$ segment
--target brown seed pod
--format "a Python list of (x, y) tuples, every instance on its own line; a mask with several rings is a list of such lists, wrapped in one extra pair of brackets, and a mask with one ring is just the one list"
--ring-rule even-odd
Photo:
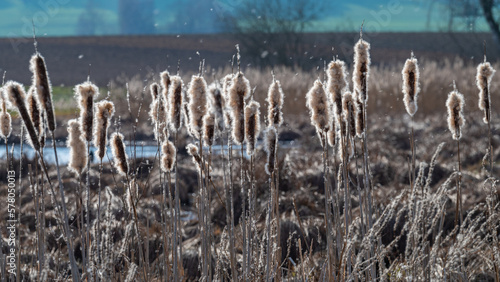
[(4, 86), (10, 101), (12, 105), (16, 108), (20, 115), (23, 121), (24, 125), (28, 132), (29, 136), (28, 141), (33, 148), (38, 152), (40, 148), (40, 145), (38, 137), (34, 126), (29, 114), (25, 101), (26, 94), (25, 94), (23, 86), (16, 82), (10, 81)]
[(255, 146), (260, 130), (260, 104), (255, 101), (251, 101), (245, 108), (245, 138), (247, 146), (247, 154), (251, 156), (255, 151)]
[(363, 102), (367, 102), (368, 98), (368, 88), (369, 72), (371, 61), (369, 52), (370, 48), (370, 44), (362, 39), (358, 39), (360, 40), (355, 44), (354, 49), (354, 65), (353, 82), (355, 91), (359, 93), (360, 97)]
[(478, 106), (479, 104), (479, 109), (483, 111), (484, 115), (483, 119), (484, 123), (489, 123), (490, 119), (491, 96), (490, 91), (490, 87), (491, 81), (493, 76), (496, 71), (489, 62), (483, 62), (477, 66), (476, 84), (479, 90), (479, 99)]
[(76, 85), (74, 90), (79, 109), (80, 109), (80, 122), (85, 140), (91, 142), (93, 135), (93, 129), (94, 107), (94, 102), (95, 98), (99, 95), (99, 90), (97, 86), (88, 81), (77, 85)]
[(68, 171), (69, 170), (73, 172), (79, 176), (84, 171), (87, 166), (88, 155), (87, 154), (87, 146), (84, 138), (82, 132), (80, 123), (75, 119), (71, 119), (73, 120), (68, 121), (68, 127), (67, 129), (69, 134), (67, 141), (67, 146), (70, 150), (69, 157)]
[(204, 119), (203, 123), (204, 127), (203, 134), (204, 141), (207, 146), (212, 146), (214, 142), (215, 128), (215, 117), (214, 110), (210, 109), (209, 110), (205, 116)]
[(31, 57), (30, 64), (30, 70), (33, 74), (33, 82), (32, 84), (36, 86), (36, 88), (39, 100), (41, 103), (46, 115), (46, 120), (48, 127), (50, 131), (54, 131), (56, 126), (55, 115), (52, 100), (52, 93), (51, 86), (46, 66), (43, 58), (38, 52)]
[(275, 162), (276, 152), (277, 142), (278, 138), (276, 129), (272, 126), (267, 128), (265, 136), (265, 149), (267, 153), (267, 162), (265, 168), (267, 174), (270, 175), (274, 172), (275, 168)]
[(326, 93), (322, 83), (318, 78), (314, 83), (313, 87), (309, 91), (306, 95), (307, 102), (307, 107), (309, 108), (311, 117), (311, 123), (315, 126), (317, 131), (324, 133), (327, 132), (331, 123), (331, 115), (329, 107), (331, 103)]
[(402, 73), (403, 80), (403, 84), (404, 102), (406, 110), (410, 116), (414, 116), (418, 108), (417, 101), (420, 90), (419, 81), (419, 75), (418, 60), (412, 54), (411, 58), (406, 60)]
[(167, 140), (163, 142), (162, 147), (162, 152), (161, 169), (165, 172), (169, 172), (173, 169), (176, 157), (176, 149), (172, 142), (168, 140)]
[(457, 140), (461, 139), (462, 133), (462, 129), (465, 122), (463, 111), (464, 105), (464, 96), (455, 89), (449, 93), (446, 103), (447, 107), (448, 117), (448, 126), (454, 140)]
[(232, 127), (232, 131), (233, 141), (237, 144), (242, 144), (244, 140), (245, 135), (244, 120), (244, 113), (245, 101), (250, 95), (250, 85), (248, 79), (247, 80), (243, 74), (240, 72), (234, 76), (232, 80), (232, 84), (229, 90), (229, 106), (231, 109)]
[(169, 118), (170, 128), (175, 132), (181, 129), (182, 125), (182, 113), (183, 95), (182, 90), (183, 86), (183, 82), (180, 76), (172, 76), (171, 79), (169, 98), (168, 102), (169, 104)]
[(190, 83), (188, 91), (189, 98), (189, 116), (191, 124), (190, 125), (192, 131), (197, 139), (201, 138), (203, 127), (203, 118), (207, 111), (207, 85), (205, 80), (202, 76), (194, 75)]
[(107, 138), (107, 132), (110, 122), (110, 120), (114, 113), (114, 104), (109, 101), (102, 101), (96, 104), (96, 108), (97, 110), (95, 116), (96, 125), (94, 129), (94, 137), (93, 142), (97, 149), (97, 154), (101, 161), (104, 157), (106, 152)]
[(128, 160), (127, 155), (125, 149), (124, 138), (122, 134), (116, 132), (112, 134), (111, 139), (111, 147), (114, 158), (114, 165), (118, 172), (124, 176), (128, 174)]
[(282, 110), (284, 99), (284, 94), (279, 80), (273, 80), (270, 86), (268, 91), (268, 95), (266, 100), (268, 103), (268, 125), (278, 127), (283, 123), (283, 117)]
[(4, 90), (2, 87), (0, 90), (1, 110), (2, 110), (0, 114), (0, 137), (4, 139), (5, 140), (10, 136), (12, 129), (12, 119), (10, 114), (7, 110), (6, 101), (4, 97)]

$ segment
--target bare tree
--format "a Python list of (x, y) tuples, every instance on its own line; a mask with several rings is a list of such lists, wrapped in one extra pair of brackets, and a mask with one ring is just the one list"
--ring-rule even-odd
[(485, 19), (489, 26), (491, 31), (493, 34), (498, 45), (499, 43), (500, 45), (500, 31), (498, 18), (495, 18), (494, 13), (494, 9), (497, 9), (499, 4), (498, 1), (490, 0), (480, 0), (479, 2), (484, 14)]
[(228, 31), (234, 34), (242, 46), (242, 50), (261, 65), (270, 64), (292, 65), (300, 64), (299, 60), (303, 55), (305, 49), (304, 34), (308, 26), (322, 15), (323, 7), (325, 7), (325, 0), (296, 0), (292, 1), (284, 0), (242, 0), (237, 2), (231, 7), (231, 11), (224, 13), (223, 20)]

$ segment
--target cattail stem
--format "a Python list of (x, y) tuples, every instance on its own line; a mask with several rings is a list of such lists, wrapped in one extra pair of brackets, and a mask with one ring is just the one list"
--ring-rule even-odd
[(87, 141), (87, 156), (88, 154), (87, 162), (86, 189), (86, 203), (85, 207), (86, 217), (86, 246), (87, 256), (90, 263), (91, 258), (90, 243), (90, 217), (89, 213), (90, 209), (89, 210), (90, 200), (90, 160), (91, 162), (90, 153), (90, 143), (91, 142)]
[(227, 134), (229, 152), (228, 156), (229, 168), (229, 173), (230, 183), (229, 187), (230, 209), (230, 259), (231, 263), (232, 281), (236, 281), (238, 276), (236, 270), (236, 258), (235, 249), (234, 226), (234, 200), (233, 196), (234, 186), (233, 178), (232, 157), (233, 153), (232, 142), (232, 138), (228, 129)]
[(247, 279), (247, 272), (246, 274), (247, 266), (247, 248), (246, 244), (247, 240), (246, 235), (246, 195), (247, 193), (244, 181), (244, 171), (243, 162), (244, 164), (243, 157), (244, 159), (243, 152), (243, 143), (241, 143), (240, 146), (240, 181), (242, 200), (242, 209), (241, 220), (243, 243), (243, 264), (242, 269), (244, 273), (243, 274), (243, 280), (246, 281)]
[(463, 222), (462, 207), (462, 203), (461, 182), (461, 169), (460, 148), (460, 139), (458, 139), (457, 142), (457, 149), (458, 169), (458, 177), (456, 182), (457, 190), (456, 196), (457, 196), (456, 206), (455, 225), (458, 225), (458, 219), (461, 226)]
[(326, 259), (328, 276), (328, 281), (331, 281), (331, 275), (332, 271), (331, 264), (332, 258), (331, 260), (332, 249), (331, 235), (330, 217), (331, 219), (330, 212), (329, 204), (328, 202), (330, 198), (329, 183), (328, 178), (329, 180), (328, 172), (329, 168), (327, 164), (328, 156), (327, 158), (328, 150), (327, 135), (322, 133), (322, 139), (324, 139), (322, 143), (323, 145), (323, 169), (325, 201), (325, 213), (327, 245), (327, 255)]
[[(174, 277), (175, 281), (179, 281), (179, 272), (182, 273), (182, 262), (181, 264), (182, 258), (182, 235), (180, 221), (180, 203), (179, 190), (177, 184), (178, 173), (177, 168), (177, 149), (175, 151), (175, 160), (174, 164), (175, 174), (174, 180), (175, 198), (175, 204), (174, 239), (174, 245), (175, 249), (174, 256)], [(174, 147), (177, 148), (177, 136), (178, 136), (177, 131), (174, 131)]]
[(101, 246), (100, 242), (101, 232), (101, 222), (100, 218), (101, 202), (101, 198), (102, 178), (102, 168), (103, 166), (102, 161), (102, 157), (100, 160), (99, 170), (98, 189), (98, 200), (97, 219), (97, 232), (98, 236), (97, 236), (96, 240), (98, 251), (98, 256), (97, 260), (99, 265), (101, 264), (100, 251)]

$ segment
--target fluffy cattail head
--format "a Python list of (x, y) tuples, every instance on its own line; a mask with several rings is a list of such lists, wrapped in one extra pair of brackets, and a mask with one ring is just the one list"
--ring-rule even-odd
[(198, 148), (196, 145), (192, 144), (188, 144), (186, 147), (188, 154), (192, 156), (193, 162), (199, 171), (201, 171), (202, 163), (202, 159), (200, 155), (199, 154)]
[(111, 147), (114, 158), (114, 165), (118, 172), (120, 174), (124, 175), (124, 176), (128, 174), (128, 160), (127, 155), (125, 149), (124, 138), (122, 134), (116, 132), (112, 134), (111, 139)]
[(367, 83), (368, 85), (370, 63), (371, 63), (369, 51), (370, 49), (370, 44), (362, 39), (358, 39), (360, 40), (355, 44), (354, 49), (354, 68), (353, 79), (354, 89), (359, 93), (362, 100), (365, 103), (368, 99), (368, 90)]
[(99, 90), (97, 86), (88, 81), (84, 82), (84, 83), (76, 85), (74, 90), (76, 94), (76, 98), (78, 102), (78, 106), (80, 110), (80, 123), (82, 127), (83, 134), (86, 141), (91, 141), (92, 139), (93, 133), (94, 101), (98, 94), (99, 94)]
[(317, 131), (323, 133), (328, 131), (331, 121), (331, 116), (329, 106), (330, 102), (323, 86), (323, 84), (318, 78), (314, 83), (313, 87), (309, 91), (306, 95), (307, 103), (307, 107), (309, 108), (311, 116), (311, 123), (315, 126)]
[(250, 92), (250, 85), (248, 79), (240, 72), (233, 77), (231, 86), (229, 90), (229, 106), (231, 109), (232, 121), (232, 125), (233, 129), (232, 131), (233, 139), (236, 144), (241, 144), (244, 140), (245, 135), (244, 128), (244, 115), (245, 99), (249, 98)]
[(267, 153), (267, 162), (265, 167), (266, 173), (270, 175), (274, 172), (275, 168), (276, 147), (278, 138), (276, 129), (272, 126), (267, 129), (265, 136), (265, 149)]
[(213, 108), (218, 125), (219, 128), (222, 128), (223, 124), (219, 122), (223, 121), (223, 117), (225, 105), (225, 98), (217, 82), (213, 82), (209, 87), (210, 99), (210, 105), (212, 110)]
[(43, 132), (43, 117), (39, 103), (36, 93), (36, 88), (32, 86), (29, 90), (26, 98), (29, 114), (35, 128), (35, 130), (38, 136), (40, 136)]
[(183, 82), (180, 76), (172, 76), (171, 79), (169, 98), (168, 102), (169, 106), (169, 118), (170, 128), (175, 132), (181, 129), (182, 123), (182, 115), (183, 95), (182, 91), (183, 87)]
[(4, 88), (0, 89), (1, 110), (0, 117), (0, 137), (6, 140), (10, 135), (12, 130), (12, 119), (10, 113), (7, 112), (6, 99), (4, 96)]
[(68, 134), (67, 145), (70, 150), (70, 158), (68, 166), (68, 169), (73, 172), (79, 176), (83, 172), (87, 165), (87, 157), (88, 159), (87, 150), (87, 146), (82, 134), (81, 125), (76, 119), (71, 119), (73, 120), (68, 121)]
[(479, 103), (478, 103), (480, 110), (482, 110), (484, 114), (483, 122), (489, 123), (490, 119), (490, 109), (491, 103), (490, 86), (492, 78), (496, 70), (495, 71), (489, 62), (483, 62), (477, 66), (476, 84), (479, 89)]
[(50, 131), (54, 131), (56, 126), (55, 115), (52, 100), (52, 93), (51, 86), (46, 66), (43, 58), (38, 52), (31, 57), (30, 64), (30, 69), (33, 74), (33, 82), (32, 84), (36, 86), (38, 96), (46, 115), (47, 123), (48, 127)]
[(153, 101), (157, 99), (158, 99), (160, 91), (160, 87), (158, 83), (155, 82), (150, 85), (150, 92)]
[(203, 124), (204, 127), (203, 132), (203, 137), (204, 141), (207, 146), (212, 146), (214, 142), (215, 128), (215, 117), (214, 110), (210, 109), (204, 117)]
[(282, 109), (284, 100), (284, 94), (279, 80), (273, 80), (270, 86), (268, 91), (268, 95), (266, 100), (268, 103), (268, 125), (278, 127), (282, 125), (283, 119)]
[(462, 128), (465, 122), (463, 111), (464, 105), (464, 96), (455, 89), (449, 93), (446, 103), (447, 107), (448, 115), (448, 125), (449, 129), (452, 134), (454, 140), (459, 140), (462, 135)]
[(354, 137), (356, 133), (355, 129), (356, 127), (355, 119), (357, 112), (357, 108), (351, 92), (345, 92), (342, 99), (343, 103), (342, 108), (343, 106), (343, 116), (346, 123), (346, 127), (347, 127), (349, 132), (347, 133), (352, 137)]
[(364, 105), (360, 98), (358, 94), (356, 93), (353, 98), (354, 98), (356, 105), (357, 103), (356, 123), (356, 134), (358, 138), (362, 138), (364, 134), (365, 130), (364, 121)]
[(160, 76), (161, 80), (162, 94), (164, 97), (165, 98), (167, 98), (171, 82), (171, 77), (168, 71), (166, 70), (162, 72), (161, 71)]
[(94, 144), (97, 148), (97, 154), (101, 161), (104, 157), (106, 151), (107, 139), (107, 130), (110, 124), (110, 120), (114, 113), (114, 104), (109, 101), (102, 101), (96, 104), (97, 113), (95, 117), (96, 125), (94, 129), (94, 138), (93, 140)]
[(251, 101), (245, 108), (245, 138), (247, 145), (247, 155), (253, 155), (255, 150), (255, 146), (260, 130), (260, 104), (255, 101)]
[(161, 169), (165, 172), (169, 172), (173, 169), (176, 157), (176, 149), (172, 142), (168, 140), (167, 140), (163, 142), (162, 147), (162, 152)]
[(420, 91), (419, 80), (419, 69), (417, 60), (412, 53), (412, 57), (406, 60), (402, 73), (403, 80), (403, 84), (404, 102), (406, 110), (410, 116), (413, 116), (416, 112), (418, 108), (417, 105), (418, 95)]
[(327, 77), (328, 75), (327, 89), (331, 97), (332, 101), (335, 105), (339, 114), (342, 107), (342, 93), (348, 89), (347, 73), (346, 69), (345, 62), (338, 60), (333, 60), (328, 66)]
[(40, 146), (39, 140), (34, 126), (29, 114), (25, 101), (25, 97), (26, 97), (23, 86), (16, 82), (10, 81), (4, 86), (10, 101), (12, 104), (18, 111), (28, 132), (29, 136), (28, 141), (33, 148), (37, 151), (39, 150)]
[(194, 75), (191, 80), (188, 92), (189, 98), (189, 109), (190, 125), (196, 138), (201, 138), (201, 134), (203, 129), (203, 118), (207, 111), (207, 85), (205, 80), (202, 76)]
[(223, 84), (222, 91), (222, 96), (224, 97), (225, 103), (224, 108), (223, 106), (224, 118), (224, 124), (226, 128), (232, 129), (232, 123), (231, 110), (229, 107), (229, 91), (231, 87), (232, 82), (233, 74), (227, 74), (222, 80), (222, 86)]

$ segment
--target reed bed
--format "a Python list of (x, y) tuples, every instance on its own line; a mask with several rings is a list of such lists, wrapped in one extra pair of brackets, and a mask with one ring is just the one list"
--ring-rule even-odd
[[(500, 154), (497, 122), (500, 115), (494, 111), (496, 85), (495, 66), (485, 60), (460, 75), (438, 73), (437, 67), (412, 53), (404, 65), (371, 67), (370, 45), (360, 34), (351, 63), (333, 58), (319, 75), (299, 74), (286, 78), (290, 70), (277, 68), (271, 71), (242, 70), (238, 46), (231, 68), (210, 72), (201, 59), (199, 73), (184, 76), (166, 71), (154, 75), (148, 83), (129, 81), (126, 92), (117, 87), (109, 95), (99, 95), (99, 88), (89, 80), (74, 87), (77, 110), (70, 118), (56, 117), (48, 71), (43, 58), (37, 50), (29, 62), (33, 77), (30, 88), (10, 80), (1, 87), (0, 136), (6, 144), (6, 171), (17, 170), (19, 176), (19, 237), (17, 278), (23, 280), (126, 281), (274, 281), (499, 280), (500, 254), (498, 227), (500, 223), (497, 181)], [(429, 101), (429, 84), (435, 83), (436, 77), (441, 77), (439, 114), (425, 116), (416, 112)], [(68, 166), (59, 166), (56, 137), (58, 123), (68, 127), (65, 145), (70, 149)], [(389, 99), (409, 114), (393, 113), (397, 120), (381, 119), (376, 107)], [(17, 138), (26, 141), (35, 153), (33, 160), (11, 150), (9, 146)], [(143, 133), (157, 149), (153, 158), (137, 158), (145, 143), (137, 137)], [(0, 255), (0, 279), (14, 278), (7, 270), (6, 243), (3, 239)], [(478, 107), (465, 106), (473, 99), (460, 93), (458, 89), (477, 92)], [(51, 139), (56, 162), (48, 164), (46, 139)], [(383, 85), (392, 80), (399, 81), (389, 87)]]

